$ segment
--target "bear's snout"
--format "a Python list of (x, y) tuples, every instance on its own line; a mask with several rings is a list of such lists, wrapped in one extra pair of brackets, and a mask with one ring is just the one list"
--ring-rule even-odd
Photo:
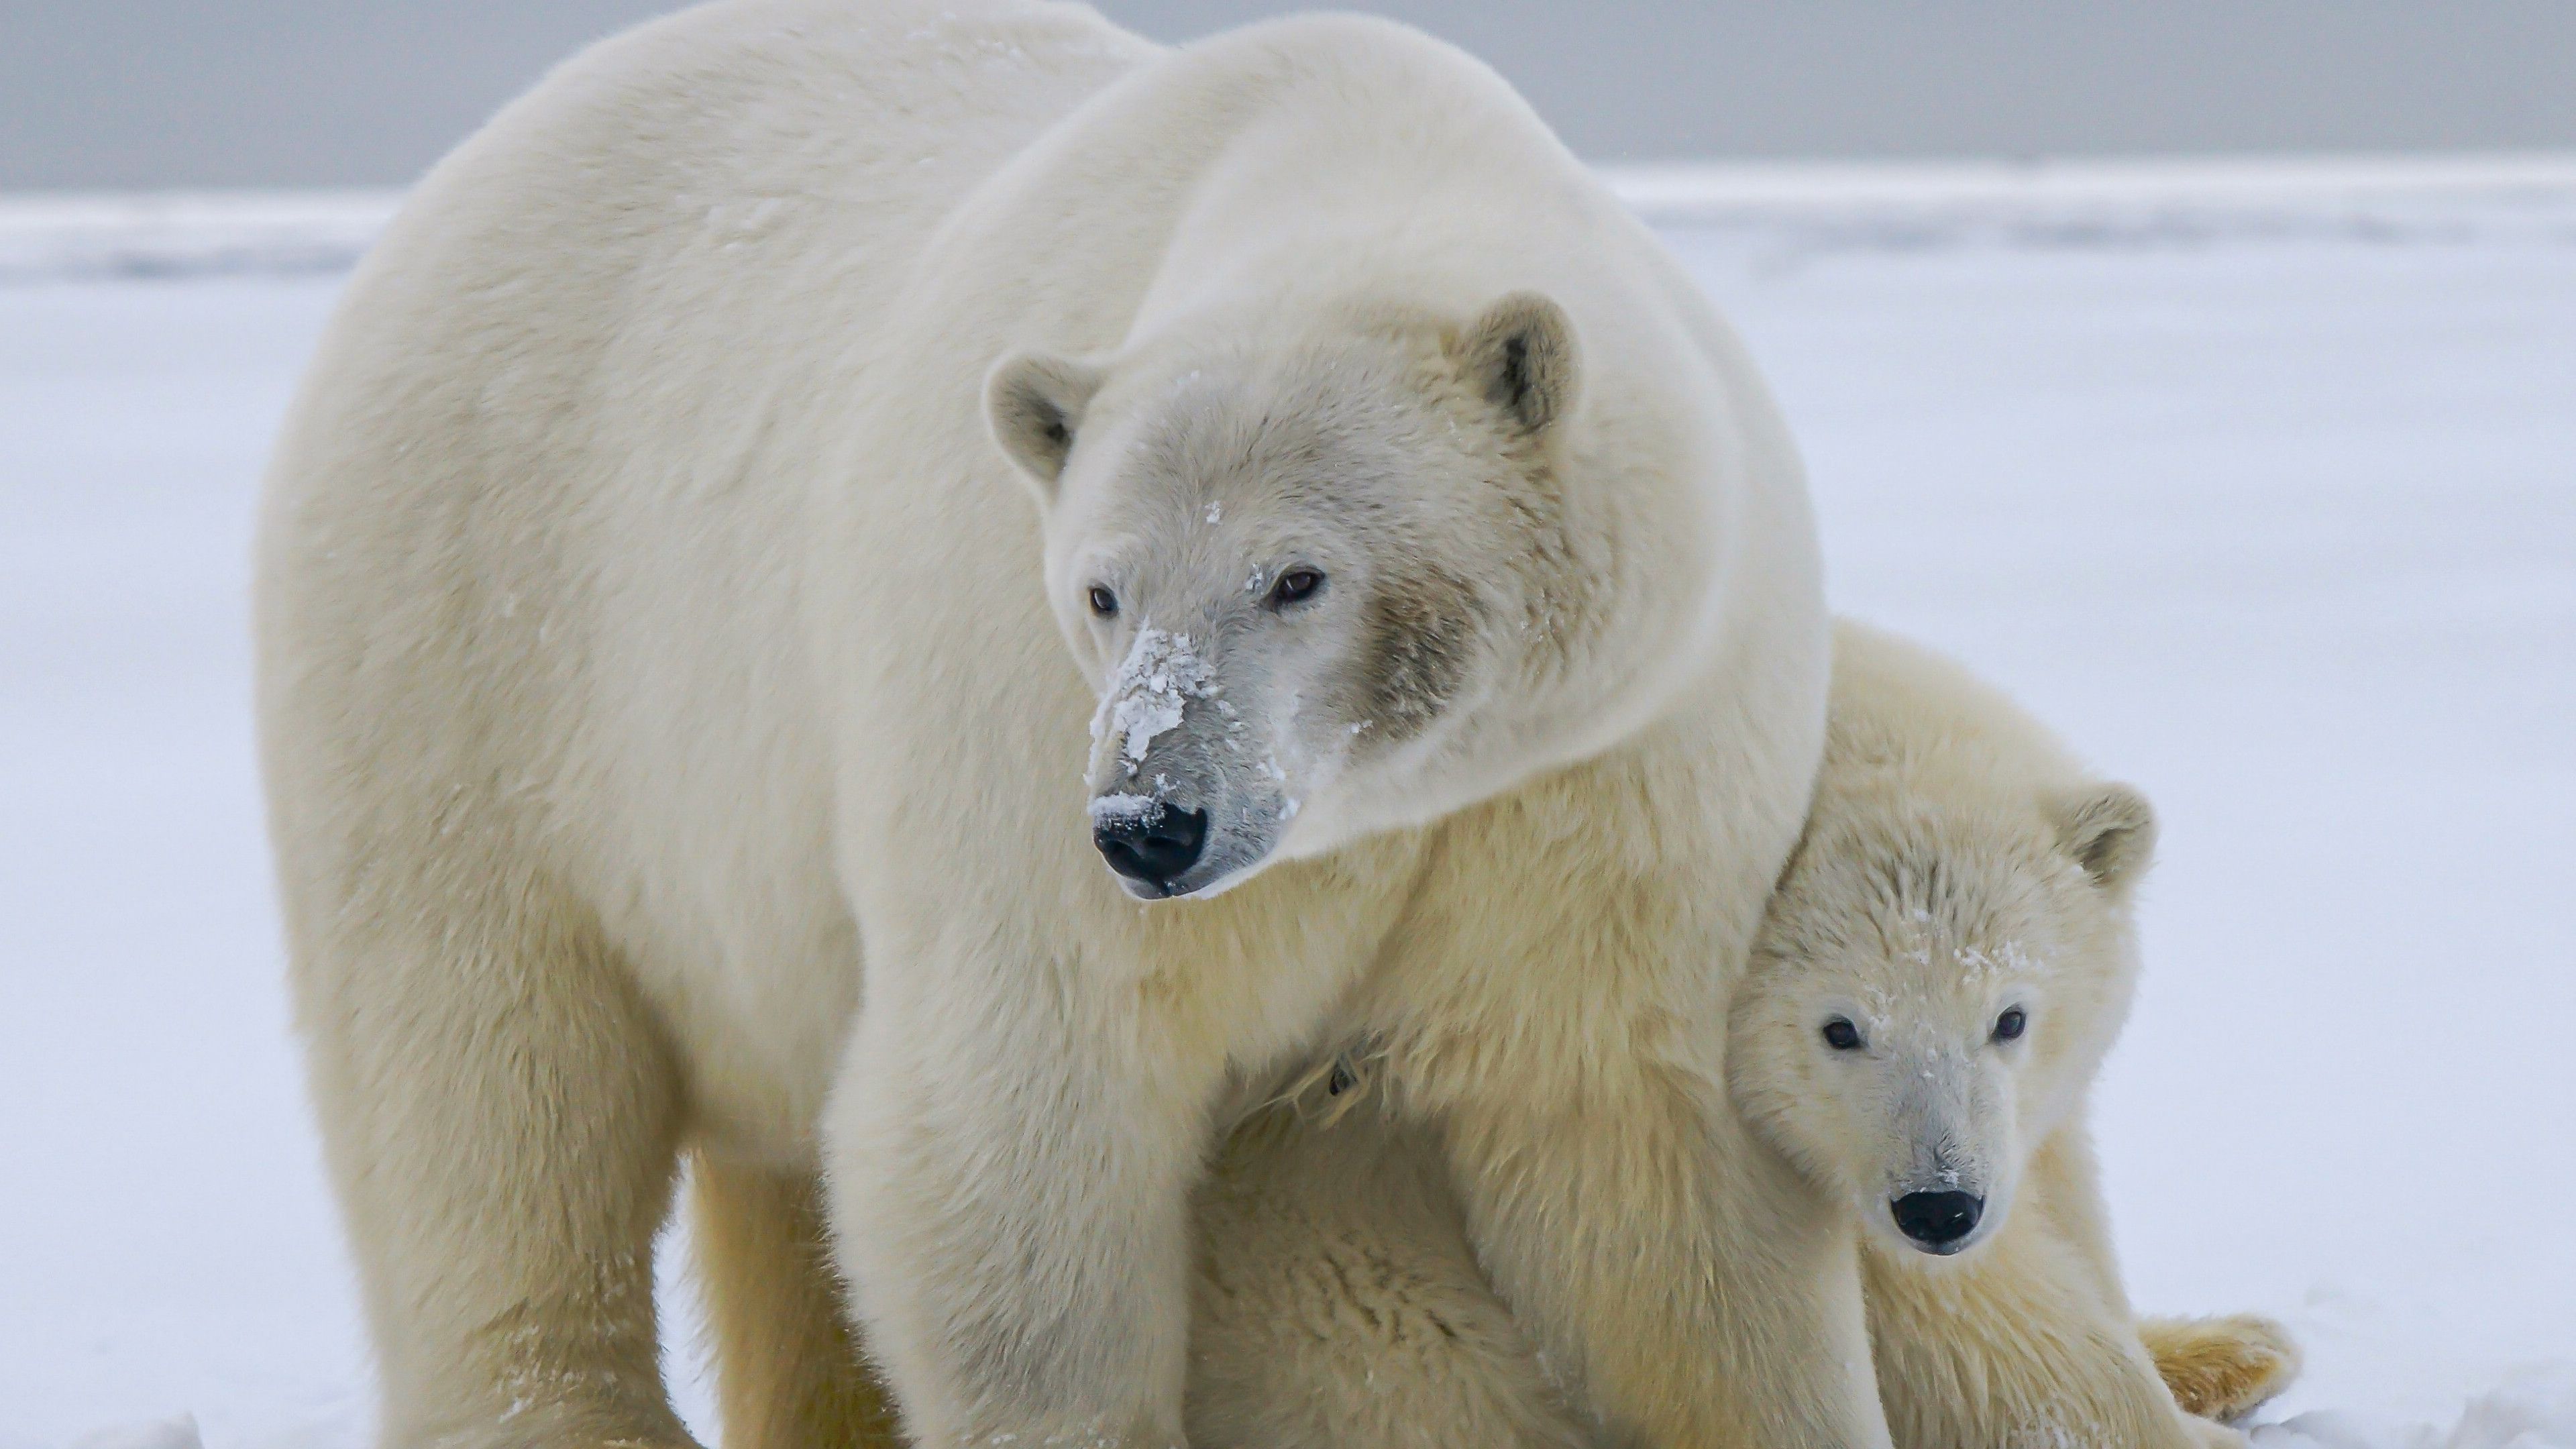
[(1198, 862), (1205, 848), (1210, 818), (1208, 812), (1156, 801), (1152, 808), (1119, 812), (1095, 812), (1094, 842), (1113, 871), (1160, 894), (1170, 895), (1172, 883)]
[(1977, 1195), (1953, 1190), (1908, 1193), (1892, 1200), (1891, 1211), (1899, 1230), (1926, 1252), (1953, 1253), (1974, 1230), (1981, 1217), (1985, 1199)]

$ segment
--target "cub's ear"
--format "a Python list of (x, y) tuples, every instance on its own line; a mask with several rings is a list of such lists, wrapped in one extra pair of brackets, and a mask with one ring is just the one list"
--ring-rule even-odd
[(2134, 788), (2120, 784), (2107, 784), (2067, 796), (2058, 803), (2057, 814), (2060, 842), (2098, 886), (2116, 889), (2133, 883), (2151, 859), (2158, 827), (2150, 803)]
[(1050, 505), (1084, 411), (1101, 385), (1105, 373), (1091, 364), (1042, 354), (1020, 353), (1005, 357), (988, 375), (985, 392), (987, 423), (993, 438), (1023, 473), (1042, 506)]
[(1530, 435), (1540, 435), (1572, 408), (1577, 389), (1577, 344), (1571, 320), (1556, 302), (1540, 293), (1523, 291), (1506, 294), (1486, 309), (1462, 334), (1454, 348), (1467, 379), (1492, 403)]

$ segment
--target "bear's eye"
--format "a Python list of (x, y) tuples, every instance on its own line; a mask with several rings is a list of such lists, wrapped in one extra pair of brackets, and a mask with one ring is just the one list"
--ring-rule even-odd
[(2028, 1026), (2026, 1013), (2022, 1008), (2016, 1007), (2007, 1010), (1998, 1017), (1993, 1029), (1993, 1038), (1999, 1041), (2010, 1041), (2020, 1038)]
[(1280, 576), (1271, 591), (1269, 602), (1274, 607), (1295, 604), (1313, 596), (1323, 585), (1324, 577), (1318, 570), (1300, 568), (1292, 570)]
[(1822, 1035), (1828, 1046), (1837, 1051), (1851, 1051), (1859, 1049), (1863, 1044), (1863, 1038), (1854, 1024), (1846, 1018), (1837, 1017), (1828, 1021), (1822, 1028)]
[(1118, 611), (1118, 602), (1115, 594), (1105, 587), (1095, 585), (1088, 590), (1088, 601), (1093, 614), (1105, 618), (1114, 616)]

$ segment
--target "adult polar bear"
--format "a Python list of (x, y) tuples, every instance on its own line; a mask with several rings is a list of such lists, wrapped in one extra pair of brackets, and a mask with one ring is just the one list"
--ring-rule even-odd
[(681, 1150), (696, 1149), (729, 1429), (745, 1442), (824, 1442), (866, 1411), (821, 1269), (817, 1172), (859, 1322), (923, 1442), (1172, 1444), (1181, 1438), (1189, 1194), (1216, 1126), (1319, 1042), (1364, 1029), (1442, 1136), (1481, 1258), (1578, 1399), (1614, 1430), (1659, 1444), (1882, 1444), (1849, 1234), (1725, 1104), (1722, 1005), (1799, 820), (1821, 742), (1827, 644), (1809, 521), (1794, 455), (1751, 367), (1679, 270), (1487, 70), (1397, 26), (1307, 18), (1164, 52), (1075, 9), (738, 0), (647, 27), (574, 60), (433, 171), (359, 272), (297, 402), (268, 486), (258, 594), (264, 750), (297, 990), (327, 1147), (362, 1272), (394, 1446), (683, 1442), (658, 1376), (649, 1258)]

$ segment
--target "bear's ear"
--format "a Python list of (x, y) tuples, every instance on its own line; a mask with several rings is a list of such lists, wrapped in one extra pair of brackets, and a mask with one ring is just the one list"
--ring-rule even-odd
[(988, 376), (985, 395), (987, 422), (993, 438), (1027, 478), (1042, 505), (1051, 504), (1083, 413), (1101, 384), (1103, 370), (1086, 363), (1037, 353), (1019, 353), (1004, 358)]
[(2096, 885), (2116, 889), (2132, 883), (2152, 857), (2158, 826), (2151, 806), (2141, 793), (2124, 784), (2105, 784), (2063, 798), (2056, 809), (2061, 846), (2077, 861)]
[(1491, 305), (1461, 336), (1455, 349), (1467, 379), (1488, 400), (1532, 436), (1543, 433), (1573, 407), (1577, 382), (1577, 347), (1571, 319), (1553, 300), (1537, 292), (1510, 292)]

